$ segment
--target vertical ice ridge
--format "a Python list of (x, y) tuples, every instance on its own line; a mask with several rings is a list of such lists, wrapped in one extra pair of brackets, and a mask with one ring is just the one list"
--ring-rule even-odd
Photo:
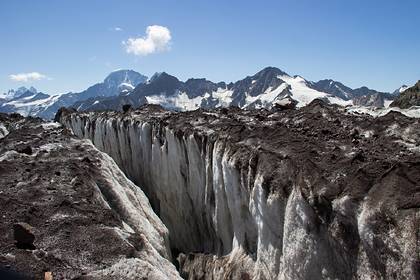
[[(378, 255), (374, 248), (366, 245), (372, 235), (375, 228), (362, 228), (366, 222), (363, 215), (372, 219), (368, 223), (375, 224), (373, 218), (381, 212), (372, 205), (368, 206), (357, 224), (357, 206), (360, 202), (338, 197), (324, 205), (319, 194), (312, 188), (310, 180), (322, 178), (312, 163), (302, 165), (286, 157), (275, 157), (276, 165), (272, 163), (273, 158), (270, 153), (248, 150), (244, 153), (228, 140), (203, 134), (198, 137), (194, 133), (173, 128), (161, 121), (155, 121), (151, 118), (126, 119), (98, 114), (68, 114), (60, 120), (78, 136), (91, 139), (98, 149), (107, 153), (113, 158), (129, 178), (142, 188), (148, 197), (155, 211), (169, 230), (171, 247), (176, 251), (188, 253), (203, 253), (208, 254), (187, 260), (186, 266), (196, 266), (215, 279), (229, 278), (234, 271), (247, 271), (252, 279), (349, 279), (374, 277), (398, 270), (402, 263), (411, 264), (413, 253), (406, 245), (402, 261), (386, 260), (386, 266), (371, 266), (369, 254)], [(407, 236), (414, 231), (415, 225), (409, 221), (415, 210), (406, 210), (407, 219), (396, 222), (396, 231), (384, 239), (394, 250), (399, 250), (404, 239), (395, 237), (399, 234)], [(410, 278), (414, 273), (411, 267), (403, 270), (403, 277)], [(332, 216), (330, 221), (325, 220), (320, 211)], [(378, 275), (378, 268), (386, 271)], [(249, 145), (241, 148), (252, 149)], [(384, 262), (378, 257), (377, 263)], [(366, 216), (367, 210), (373, 212)], [(412, 236), (407, 240), (416, 240)]]

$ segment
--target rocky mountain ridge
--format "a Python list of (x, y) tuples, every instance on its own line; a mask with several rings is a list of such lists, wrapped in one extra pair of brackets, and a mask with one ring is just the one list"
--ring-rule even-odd
[(33, 87), (28, 88), (24, 87), (20, 87), (16, 90), (12, 90), (14, 89), (9, 90), (7, 93), (0, 93), (0, 100), (6, 101), (8, 100), (15, 99), (19, 97), (23, 94), (27, 92), (37, 93), (37, 90)]
[(270, 109), (278, 102), (285, 98), (290, 98), (296, 101), (299, 107), (307, 105), (316, 98), (322, 98), (332, 103), (344, 106), (348, 105), (382, 107), (387, 106), (396, 96), (391, 94), (375, 91), (364, 87), (356, 89), (352, 89), (332, 80), (324, 80), (317, 82), (310, 82), (299, 76), (292, 76), (275, 67), (267, 67), (255, 74), (233, 83), (228, 84), (224, 82), (216, 83), (203, 79), (189, 79), (184, 82), (180, 81), (175, 77), (164, 72), (156, 75), (148, 83), (140, 85), (129, 94), (125, 95), (100, 99), (102, 100), (93, 99), (77, 103), (73, 106), (79, 110), (93, 111), (108, 110), (121, 110), (123, 104), (129, 104), (136, 107), (146, 104), (155, 104), (160, 105), (168, 109), (182, 111), (193, 110), (200, 108), (214, 108), (234, 106), (244, 109), (259, 109), (263, 108)]
[(165, 72), (157, 73), (149, 80), (144, 76), (131, 70), (121, 70), (111, 73), (103, 82), (95, 85), (80, 93), (71, 93), (46, 97), (35, 102), (8, 103), (0, 98), (0, 112), (17, 112), (24, 115), (38, 116), (47, 119), (51, 119), (60, 107), (72, 107), (82, 111), (121, 110), (123, 105), (129, 104), (136, 107), (146, 104), (158, 104), (168, 109), (180, 111), (193, 110), (200, 108), (214, 108), (236, 106), (245, 109), (270, 109), (278, 103), (283, 103), (282, 99), (291, 100), (299, 107), (307, 105), (316, 98), (322, 98), (331, 103), (348, 106), (382, 108), (387, 106), (403, 91), (403, 87), (395, 94), (380, 92), (364, 87), (353, 89), (333, 80), (323, 80), (316, 82), (307, 81), (302, 76), (292, 76), (275, 67), (267, 67), (255, 74), (233, 83), (221, 82), (217, 83), (204, 79), (189, 79), (183, 82)]
[(11, 96), (13, 92), (13, 96), (12, 98), (0, 100), (0, 112), (7, 113), (15, 112), (25, 116), (34, 116), (46, 119), (52, 119), (60, 107), (70, 107), (76, 102), (92, 98), (108, 97), (126, 93), (134, 89), (139, 83), (144, 83), (148, 78), (132, 70), (118, 70), (109, 74), (102, 83), (98, 83), (79, 93), (68, 93), (60, 95), (56, 95), (50, 96), (46, 94), (38, 95), (34, 98), (29, 99), (24, 95), (32, 94), (34, 95), (38, 92), (32, 87), (32, 91), (25, 88), (18, 89), (15, 94), (13, 90), (3, 96)]
[(406, 109), (415, 106), (420, 106), (420, 81), (418, 81), (413, 87), (405, 89), (398, 98), (397, 98), (392, 102), (391, 106)]

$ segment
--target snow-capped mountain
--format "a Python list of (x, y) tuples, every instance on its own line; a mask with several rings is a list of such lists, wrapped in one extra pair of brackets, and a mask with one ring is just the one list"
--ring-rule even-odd
[(37, 93), (36, 89), (32, 88), (28, 89), (22, 87), (15, 91), (11, 90), (6, 94), (2, 94), (4, 102), (0, 102), (0, 112), (4, 112), (8, 113), (15, 112), (25, 116), (35, 116), (47, 119), (52, 119), (57, 111), (61, 107), (70, 107), (76, 102), (82, 101), (91, 98), (109, 97), (118, 95), (122, 93), (125, 94), (133, 90), (138, 85), (146, 81), (147, 77), (140, 74), (132, 70), (117, 70), (108, 75), (102, 83), (98, 83), (79, 93), (70, 93), (50, 96), (42, 93)]
[(315, 83), (311, 83), (311, 87), (317, 89), (318, 91), (325, 92), (337, 97), (346, 101), (352, 101), (352, 104), (358, 106), (385, 107), (396, 97), (391, 94), (385, 92), (381, 92), (364, 87), (353, 89), (344, 85), (339, 82), (331, 80), (322, 80)]
[(403, 109), (407, 109), (414, 106), (420, 106), (420, 79), (414, 86), (408, 88), (408, 87), (404, 86), (401, 88), (405, 87), (405, 89), (401, 91), (401, 95), (397, 98), (395, 100), (390, 106), (393, 107), (398, 107)]
[(351, 100), (353, 96), (352, 93), (353, 90), (339, 82), (329, 79), (324, 79), (326, 80), (321, 80), (317, 82), (313, 82), (311, 83), (311, 87), (319, 91), (328, 93), (333, 95), (344, 100)]
[(236, 106), (245, 109), (269, 109), (278, 104), (294, 104), (298, 107), (305, 106), (318, 97), (335, 105), (350, 106), (387, 107), (400, 93), (393, 94), (381, 92), (364, 87), (353, 89), (339, 82), (329, 79), (313, 82), (297, 75), (293, 76), (275, 67), (267, 67), (253, 75), (232, 83), (221, 82), (217, 83), (204, 79), (189, 79), (184, 82), (164, 72), (154, 74), (149, 80), (144, 76), (132, 70), (117, 70), (108, 75), (102, 83), (95, 84), (82, 92), (50, 96), (41, 96), (35, 100), (16, 100), (16, 95), (19, 99), (23, 97), (22, 89), (2, 95), (8, 98), (0, 102), (0, 112), (18, 112), (24, 115), (38, 116), (47, 119), (52, 119), (60, 107), (73, 107), (80, 111), (95, 110), (121, 110), (123, 105), (129, 104), (135, 107), (148, 103), (157, 104), (172, 110), (194, 110), (200, 108), (214, 108)]
[(31, 115), (32, 116), (36, 116), (43, 106), (48, 103), (50, 96), (41, 92), (39, 92), (34, 88), (32, 87), (28, 89), (24, 87), (22, 87), (17, 90), (9, 90), (7, 96), (4, 100), (5, 101), (0, 103), (0, 112), (11, 113), (15, 112), (25, 116)]
[(126, 92), (135, 88), (139, 84), (143, 83), (147, 81), (147, 77), (136, 72), (132, 70), (116, 70), (107, 76), (103, 82), (90, 87), (86, 90), (77, 94), (84, 97), (82, 99), (86, 99), (94, 97), (105, 97), (118, 95), (122, 92)]
[(403, 85), (392, 93), (395, 95), (399, 95), (405, 91), (409, 88), (410, 88), (410, 87), (406, 85)]
[(20, 97), (22, 95), (27, 92), (37, 93), (37, 91), (34, 87), (30, 87), (29, 89), (25, 87), (21, 87), (16, 90), (11, 89), (6, 93), (0, 93), (0, 100), (6, 101)]
[(233, 83), (228, 84), (224, 82), (214, 83), (205, 79), (190, 79), (184, 82), (180, 81), (175, 77), (163, 72), (155, 74), (147, 83), (139, 85), (131, 93), (107, 98), (93, 99), (73, 104), (77, 110), (104, 110), (109, 109), (120, 110), (123, 104), (129, 104), (136, 107), (146, 103), (161, 105), (166, 108), (176, 110), (194, 110), (200, 108), (213, 108), (235, 106), (245, 109), (271, 108), (285, 98), (296, 101), (298, 107), (305, 106), (318, 97), (331, 103), (345, 106), (350, 105), (384, 107), (394, 98), (391, 94), (379, 92), (365, 87), (353, 89), (333, 80), (322, 80), (318, 82), (308, 81), (300, 76), (292, 76), (277, 68), (268, 67), (255, 74)]
[(108, 75), (102, 83), (98, 83), (79, 93), (70, 93), (59, 96), (55, 102), (41, 113), (40, 116), (47, 119), (52, 119), (60, 107), (69, 107), (78, 102), (91, 99), (100, 99), (106, 97), (110, 97), (125, 93), (125, 94), (133, 89), (138, 85), (147, 81), (147, 77), (132, 70), (117, 70)]

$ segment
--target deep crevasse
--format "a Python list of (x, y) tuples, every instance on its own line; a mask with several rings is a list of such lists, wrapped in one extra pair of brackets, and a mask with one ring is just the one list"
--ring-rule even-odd
[[(187, 253), (194, 252), (227, 257), (220, 261), (207, 262), (208, 278), (223, 279), (229, 269), (245, 271), (240, 277), (250, 277), (254, 279), (351, 279), (371, 276), (378, 279), (382, 277), (370, 263), (369, 248), (362, 239), (359, 247), (358, 234), (354, 235), (356, 247), (349, 252), (342, 246), (342, 242), (354, 242), (350, 240), (341, 240), (319, 221), (317, 214), (300, 192), (299, 179), (293, 183), (291, 193), (267, 192), (265, 177), (267, 163), (265, 158), (240, 158), (242, 154), (223, 139), (204, 135), (184, 134), (159, 123), (127, 119), (111, 118), (93, 114), (63, 116), (60, 121), (80, 137), (91, 139), (98, 149), (107, 153), (113, 158), (130, 179), (143, 189), (149, 198), (152, 206), (169, 230), (171, 247), (178, 251)], [(348, 201), (341, 199), (334, 202), (334, 211), (348, 211), (350, 223), (357, 223), (365, 231), (361, 237), (372, 238), (373, 230), (368, 226), (370, 217), (375, 215), (374, 211), (367, 211), (364, 220), (354, 221), (358, 214), (354, 212), (357, 207), (348, 207)], [(389, 271), (398, 270), (398, 264), (389, 261)], [(411, 233), (413, 225), (409, 222), (410, 228), (406, 231)], [(280, 166), (290, 164), (286, 159)], [(410, 271), (405, 271), (403, 275), (412, 275)], [(406, 256), (414, 256), (410, 250)]]
[(171, 243), (174, 247), (183, 252), (206, 252), (221, 255), (229, 253), (233, 246), (243, 245), (247, 242), (251, 246), (256, 247), (257, 226), (251, 214), (250, 207), (253, 203), (250, 199), (247, 174), (240, 174), (234, 165), (234, 156), (230, 154), (229, 149), (223, 141), (218, 141), (206, 143), (198, 143), (192, 134), (187, 137), (175, 135), (173, 131), (168, 128), (154, 127), (148, 123), (118, 123), (114, 120), (96, 119), (93, 126), (89, 121), (85, 122), (77, 118), (72, 118), (68, 124), (76, 135), (90, 139), (98, 149), (109, 154), (129, 177), (146, 192), (154, 208), (171, 232)]

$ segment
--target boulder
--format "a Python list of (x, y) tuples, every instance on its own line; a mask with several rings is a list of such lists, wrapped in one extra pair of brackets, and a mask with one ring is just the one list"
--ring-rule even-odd
[(34, 228), (30, 225), (26, 223), (22, 222), (13, 225), (14, 236), (15, 242), (16, 240), (16, 245), (18, 248), (33, 249), (35, 248), (34, 244), (35, 237), (34, 232)]

